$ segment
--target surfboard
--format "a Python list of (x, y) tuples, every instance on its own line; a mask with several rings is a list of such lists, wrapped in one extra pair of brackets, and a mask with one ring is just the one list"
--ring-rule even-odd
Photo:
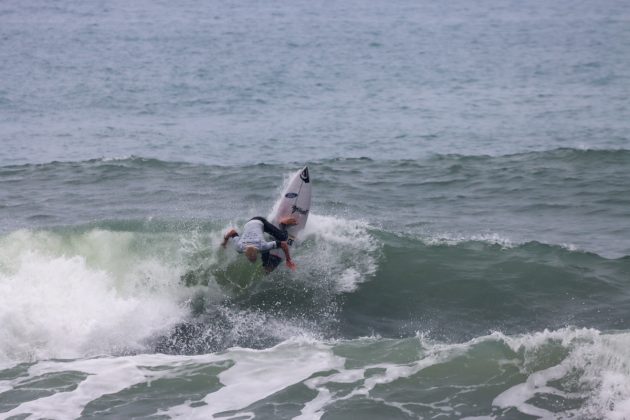
[[(288, 227), (287, 231), (289, 235), (288, 244), (293, 245), (297, 236), (304, 228), (306, 224), (310, 210), (311, 202), (311, 183), (309, 171), (307, 165), (305, 167), (293, 174), (289, 180), (279, 199), (275, 203), (272, 213), (269, 218), (270, 222), (279, 228), (279, 218), (288, 215), (294, 217), (298, 221), (296, 225)], [(282, 250), (278, 249), (273, 249), (270, 253), (284, 259), (284, 254)]]

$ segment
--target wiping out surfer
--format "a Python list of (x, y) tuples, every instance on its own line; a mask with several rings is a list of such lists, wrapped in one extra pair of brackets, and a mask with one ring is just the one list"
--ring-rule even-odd
[[(250, 262), (255, 263), (257, 260), (257, 255), (260, 251), (263, 267), (267, 273), (272, 272), (281, 263), (282, 259), (275, 255), (271, 255), (269, 251), (278, 248), (282, 249), (285, 255), (287, 268), (288, 267), (294, 271), (296, 267), (291, 258), (287, 241), (288, 237), (287, 226), (297, 225), (297, 221), (294, 217), (286, 216), (279, 219), (280, 228), (276, 227), (263, 217), (258, 216), (249, 220), (244, 226), (242, 236), (235, 229), (231, 229), (225, 234), (221, 245), (225, 247), (228, 241), (234, 238), (234, 247), (238, 253), (244, 253)], [(266, 241), (263, 233), (267, 233), (273, 237), (276, 241)]]

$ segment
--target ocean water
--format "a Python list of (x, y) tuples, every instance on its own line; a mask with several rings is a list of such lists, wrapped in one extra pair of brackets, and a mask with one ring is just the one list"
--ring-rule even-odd
[[(630, 419), (630, 7), (626, 1), (455, 0), (241, 1), (4, 1), (0, 2), (0, 413), (2, 419), (429, 419)], [(313, 181), (313, 208), (294, 254), (296, 272), (281, 267), (271, 275), (218, 245), (225, 230), (271, 210), (288, 176), (307, 163)]]

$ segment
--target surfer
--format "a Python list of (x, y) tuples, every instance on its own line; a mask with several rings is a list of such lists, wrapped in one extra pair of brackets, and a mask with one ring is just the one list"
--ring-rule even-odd
[[(237, 252), (244, 253), (250, 262), (255, 263), (257, 259), (258, 252), (260, 252), (263, 267), (267, 273), (271, 272), (281, 263), (281, 258), (270, 254), (268, 250), (279, 248), (283, 250), (286, 258), (286, 266), (295, 271), (296, 267), (291, 258), (287, 241), (288, 237), (286, 226), (297, 225), (297, 220), (290, 216), (286, 216), (280, 219), (280, 228), (276, 227), (263, 217), (258, 216), (249, 220), (244, 226), (242, 235), (241, 237), (235, 229), (231, 229), (223, 237), (222, 247), (225, 247), (229, 239), (238, 237), (234, 241), (234, 246)], [(266, 241), (264, 237), (263, 233), (269, 233), (276, 241)]]

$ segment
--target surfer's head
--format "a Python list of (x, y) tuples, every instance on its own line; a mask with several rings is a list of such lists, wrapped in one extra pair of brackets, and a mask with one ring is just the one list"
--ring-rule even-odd
[(257, 259), (257, 257), (258, 251), (256, 247), (252, 246), (247, 246), (244, 253), (250, 262), (255, 263)]

